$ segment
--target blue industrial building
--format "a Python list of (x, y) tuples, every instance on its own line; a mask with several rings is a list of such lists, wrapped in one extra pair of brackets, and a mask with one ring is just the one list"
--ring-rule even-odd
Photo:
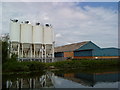
[(120, 49), (116, 48), (101, 48), (92, 42), (90, 41), (85, 41), (87, 42), (83, 42), (71, 44), (57, 47), (55, 49), (55, 57), (63, 57), (78, 58), (97, 58), (95, 59), (100, 58), (119, 58), (120, 54)]

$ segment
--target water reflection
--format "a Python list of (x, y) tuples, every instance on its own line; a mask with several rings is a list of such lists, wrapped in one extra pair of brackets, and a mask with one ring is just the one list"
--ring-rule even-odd
[(15, 80), (12, 78), (7, 78), (7, 80), (4, 80), (3, 84), (3, 88), (118, 88), (119, 77), (120, 73), (116, 72), (112, 72), (98, 73), (94, 73), (90, 74), (82, 73), (54, 73), (47, 71), (46, 73), (40, 76), (33, 77), (29, 77), (25, 78), (24, 77), (20, 78), (15, 78)]
[(21, 78), (16, 78), (16, 80), (9, 79), (4, 82), (3, 83), (3, 88), (39, 88), (46, 87), (53, 88), (53, 84), (51, 78), (51, 77), (53, 73), (48, 73), (47, 71), (47, 73), (39, 77), (36, 77), (32, 78), (34, 77), (30, 78), (23, 78), (25, 77)]
[[(96, 88), (105, 88), (103, 87), (110, 88), (118, 88), (118, 82), (120, 82), (119, 78), (120, 74), (120, 73), (116, 72), (107, 72), (103, 73), (95, 73), (91, 74), (79, 73), (73, 73), (61, 74), (57, 74), (55, 75), (59, 77), (57, 78), (64, 78), (64, 79), (72, 81), (74, 85), (74, 81), (75, 82), (78, 84), (81, 84), (78, 86), (77, 87), (81, 88), (79, 87), (85, 88), (85, 87), (89, 88), (87, 87)], [(75, 87), (73, 85), (69, 87)], [(62, 85), (64, 83), (63, 81)]]

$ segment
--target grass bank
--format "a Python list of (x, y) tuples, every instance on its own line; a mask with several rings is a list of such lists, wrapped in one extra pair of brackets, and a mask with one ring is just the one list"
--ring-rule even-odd
[(83, 69), (95, 68), (114, 67), (118, 68), (120, 65), (120, 61), (118, 60), (76, 60), (62, 61), (50, 63), (43, 63), (35, 61), (29, 62), (20, 62), (13, 60), (14, 61), (10, 60), (8, 61), (5, 63), (4, 63), (2, 67), (3, 67), (2, 70), (3, 68), (3, 73), (21, 73), (25, 72), (24, 73), (28, 72), (41, 71), (46, 70), (51, 68), (49, 67), (54, 67), (54, 68), (59, 70), (60, 69), (64, 69), (62, 70), (69, 69), (78, 69), (78, 68), (82, 70), (82, 69), (85, 70)]
[(36, 61), (28, 62), (24, 62), (12, 61), (10, 60), (8, 61), (2, 65), (2, 69), (3, 73), (10, 73), (15, 72), (13, 73), (18, 73), (25, 72), (23, 73), (28, 72), (41, 71), (45, 70), (47, 68), (45, 63), (37, 62), (38, 61), (34, 62)]
[(110, 66), (115, 67), (116, 67), (120, 66), (120, 61), (118, 60), (113, 60), (115, 59), (111, 60), (75, 60), (63, 61), (51, 63), (46, 64), (49, 66), (54, 66), (55, 68), (62, 69), (66, 69), (69, 68), (67, 69), (78, 68), (84, 67), (93, 68), (104, 67), (108, 66), (112, 67)]

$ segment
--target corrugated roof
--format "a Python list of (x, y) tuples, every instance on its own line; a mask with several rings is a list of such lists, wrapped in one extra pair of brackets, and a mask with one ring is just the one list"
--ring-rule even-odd
[(62, 52), (69, 51), (73, 51), (88, 43), (89, 42), (91, 41), (84, 41), (86, 42), (75, 43), (67, 45), (56, 47), (55, 48), (55, 52)]

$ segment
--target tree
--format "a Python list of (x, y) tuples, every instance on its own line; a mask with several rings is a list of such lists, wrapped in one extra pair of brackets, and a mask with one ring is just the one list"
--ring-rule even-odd
[(6, 61), (9, 59), (8, 50), (8, 45), (9, 45), (7, 41), (2, 41), (2, 63), (8, 62)]

